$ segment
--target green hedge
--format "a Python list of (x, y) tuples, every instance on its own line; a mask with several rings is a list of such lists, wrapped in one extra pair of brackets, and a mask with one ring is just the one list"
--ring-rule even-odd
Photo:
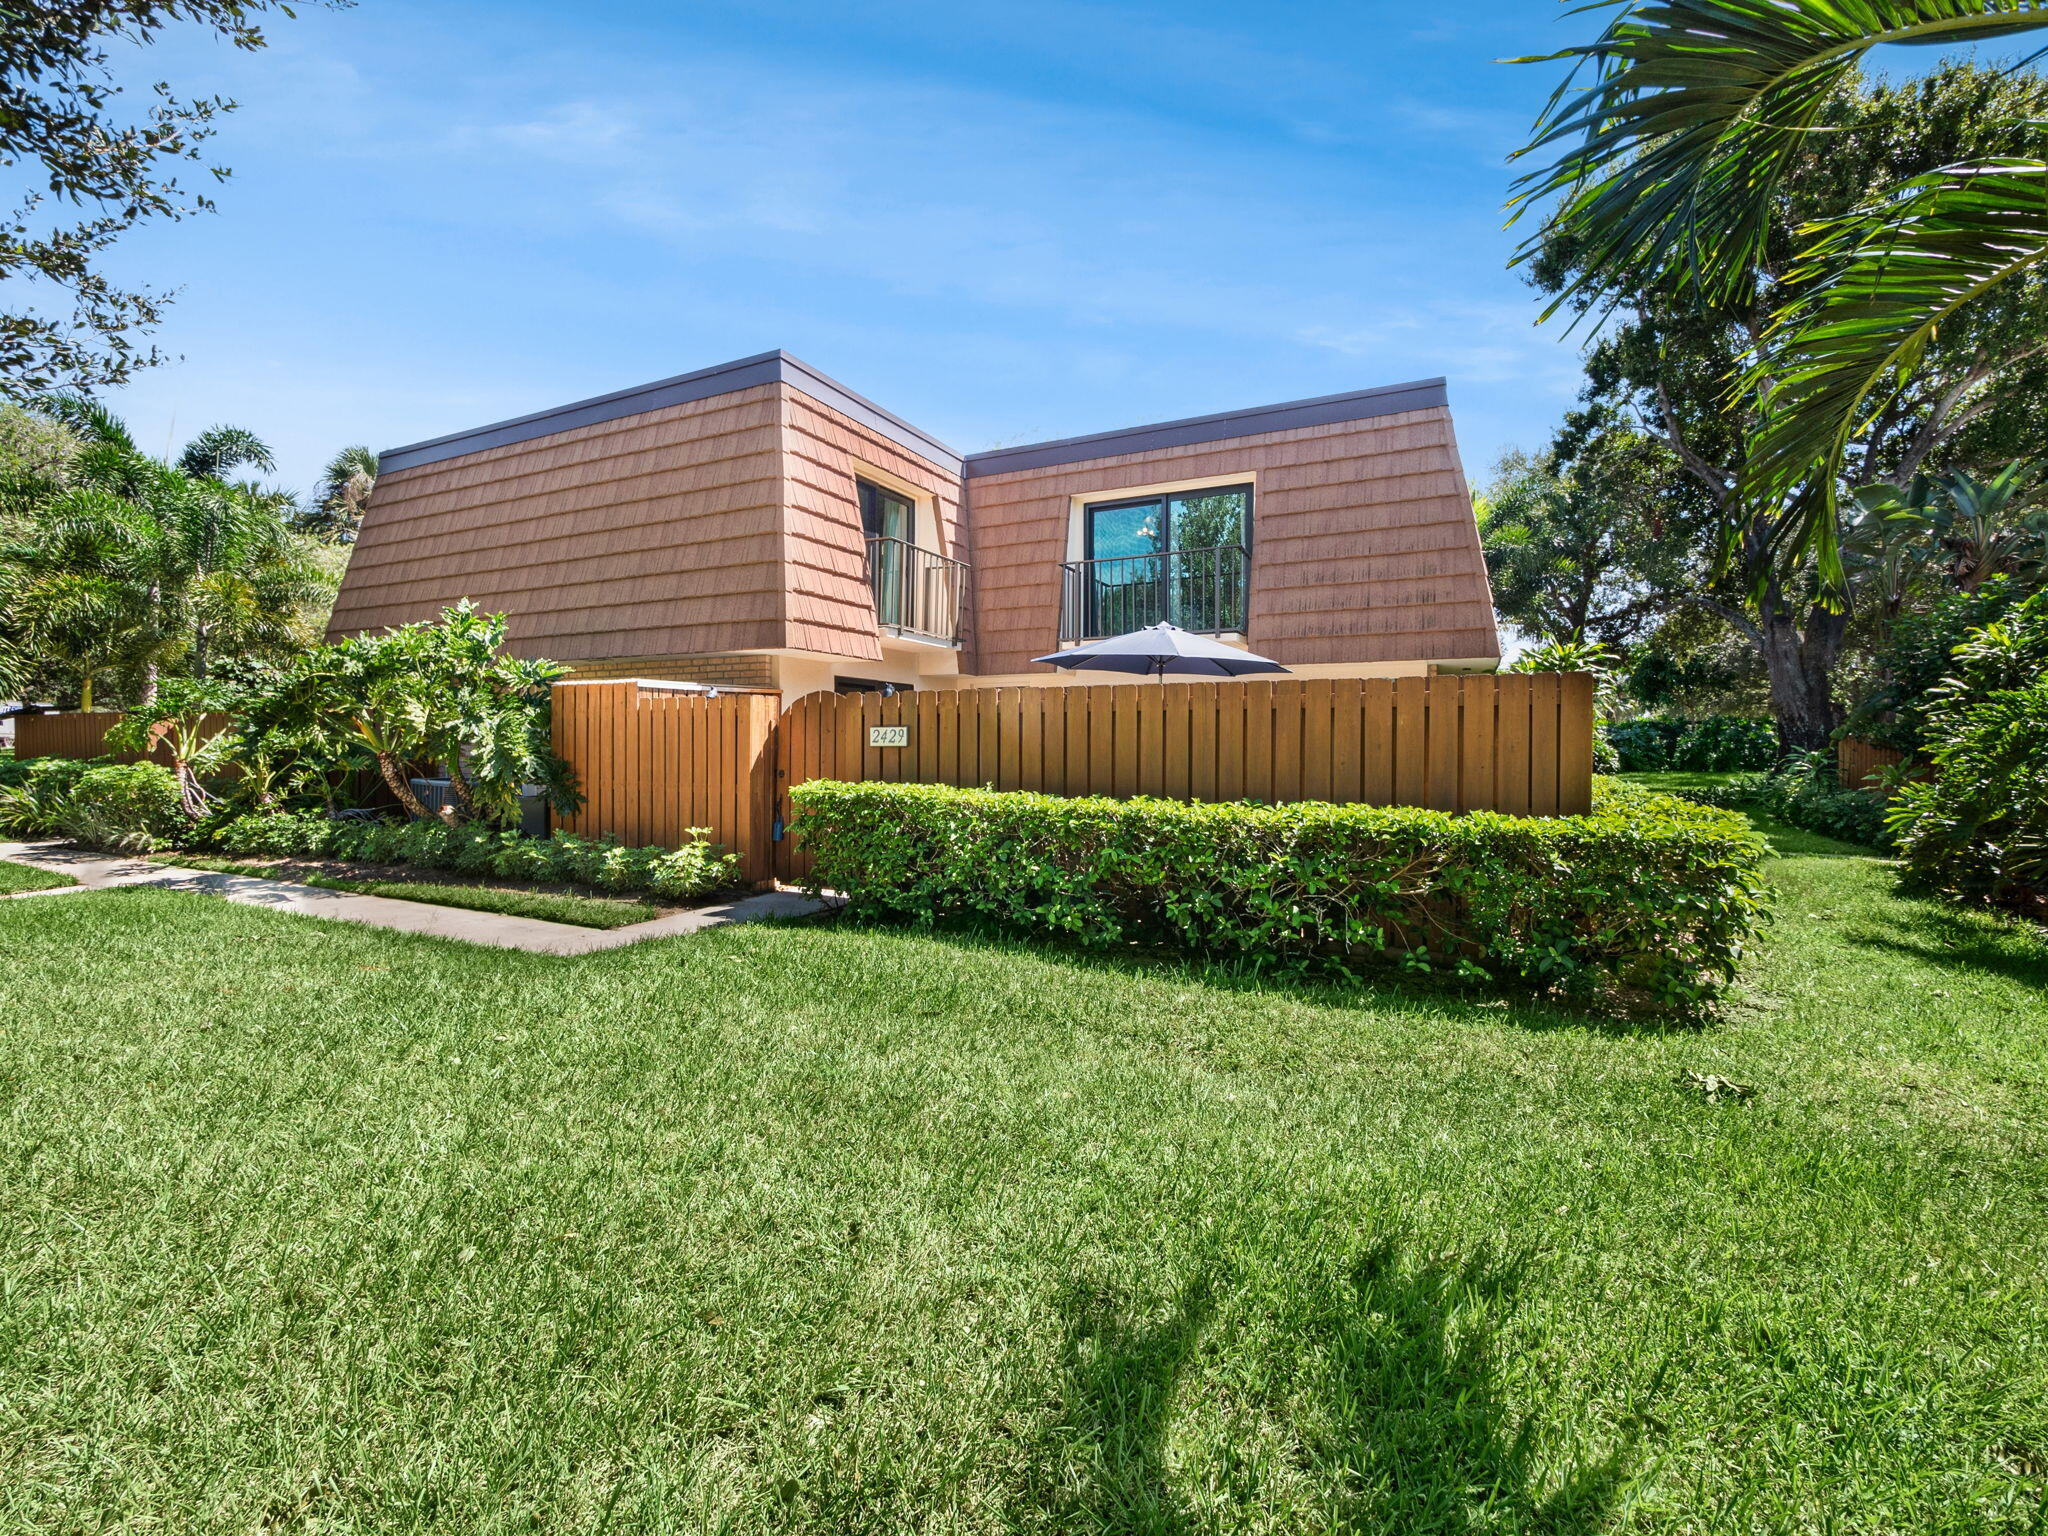
[(695, 842), (673, 850), (656, 847), (628, 848), (612, 840), (582, 838), (558, 832), (549, 838), (533, 838), (472, 823), (451, 826), (438, 821), (393, 822), (333, 819), (319, 814), (253, 814), (234, 818), (216, 829), (208, 842), (221, 850), (243, 857), (328, 857), (372, 863), (412, 865), (543, 883), (573, 883), (684, 899), (731, 886), (739, 881), (737, 860), (714, 844)]
[(815, 781), (794, 788), (794, 832), (815, 857), (814, 885), (846, 892), (856, 913), (920, 923), (969, 921), (1106, 948), (1142, 943), (1282, 963), (1380, 963), (1487, 976), (1578, 996), (1614, 986), (1678, 1007), (1700, 1004), (1730, 977), (1761, 916), (1763, 843), (1742, 817), (1599, 779), (1592, 815), (1532, 818), (1317, 803), (1269, 805), (1077, 798), (912, 785)]
[(1650, 716), (1605, 725), (1604, 734), (1617, 752), (1620, 772), (1705, 772), (1760, 771), (1772, 768), (1778, 754), (1774, 723), (1766, 719), (1731, 716), (1709, 716), (1694, 720)]

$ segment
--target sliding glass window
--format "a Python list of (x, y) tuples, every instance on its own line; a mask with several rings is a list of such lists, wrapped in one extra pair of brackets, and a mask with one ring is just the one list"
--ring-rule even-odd
[(1085, 552), (1079, 596), (1084, 607), (1083, 625), (1090, 636), (1116, 635), (1164, 621), (1197, 632), (1241, 632), (1245, 622), (1245, 595), (1252, 512), (1252, 486), (1239, 485), (1088, 504), (1083, 511)]
[(906, 497), (864, 480), (857, 483), (863, 528), (868, 542), (869, 572), (879, 624), (894, 628), (911, 623), (910, 563), (916, 536), (916, 505)]

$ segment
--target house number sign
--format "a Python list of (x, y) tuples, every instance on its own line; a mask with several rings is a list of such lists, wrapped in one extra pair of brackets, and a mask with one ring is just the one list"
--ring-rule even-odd
[(908, 725), (879, 725), (868, 727), (868, 744), (870, 748), (903, 747), (908, 746), (909, 730)]

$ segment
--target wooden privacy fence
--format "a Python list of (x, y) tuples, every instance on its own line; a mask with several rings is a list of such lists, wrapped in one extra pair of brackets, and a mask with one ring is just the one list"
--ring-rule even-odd
[[(1245, 681), (982, 689), (901, 694), (808, 695), (792, 704), (777, 726), (777, 816), (787, 823), (789, 787), (817, 778), (935, 783), (1070, 795), (1151, 796), (1189, 800), (1338, 801), (1542, 815), (1573, 814), (1589, 810), (1593, 761), (1593, 679), (1583, 673), (1367, 680)], [(805, 861), (785, 840), (777, 845), (782, 876), (803, 874)]]
[(671, 691), (654, 684), (627, 682), (556, 684), (552, 694), (554, 748), (574, 769), (586, 802), (577, 814), (557, 819), (560, 828), (581, 835), (612, 836), (629, 845), (680, 846), (689, 827), (709, 827), (712, 839), (739, 855), (744, 876), (753, 883), (772, 879), (773, 737), (781, 696), (773, 691), (721, 691), (715, 695)]
[[(26, 715), (15, 718), (15, 758), (66, 757), (87, 759), (109, 754), (123, 762), (141, 761), (143, 754), (106, 752), (105, 739), (107, 732), (124, 718), (120, 711), (82, 713)], [(228, 728), (232, 721), (226, 713), (201, 716), (201, 728), (210, 736)], [(170, 756), (159, 746), (147, 754), (148, 759), (169, 765)]]
[(1878, 786), (1870, 780), (1883, 769), (1903, 762), (1903, 754), (1894, 749), (1878, 745), (1860, 738), (1846, 737), (1837, 743), (1837, 762), (1839, 782), (1845, 787), (1862, 790), (1875, 790)]
[(557, 684), (554, 693), (554, 747), (575, 771), (587, 804), (560, 824), (572, 832), (675, 846), (687, 827), (702, 826), (739, 856), (750, 881), (801, 875), (805, 862), (781, 832), (790, 817), (789, 788), (815, 778), (936, 783), (1062, 794), (1268, 801), (1319, 800), (1547, 815), (1584, 813), (1591, 800), (1593, 681), (1584, 674), (1233, 682), (976, 689), (897, 694), (807, 694), (783, 713), (776, 692), (679, 693), (637, 682)]

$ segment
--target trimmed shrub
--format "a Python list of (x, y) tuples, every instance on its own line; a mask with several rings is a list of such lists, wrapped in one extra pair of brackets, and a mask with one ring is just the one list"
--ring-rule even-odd
[(1617, 751), (1622, 772), (1724, 772), (1769, 770), (1777, 757), (1776, 731), (1770, 720), (1724, 715), (1691, 720), (1649, 717), (1607, 725), (1604, 733)]
[(88, 845), (131, 852), (147, 852), (189, 825), (182, 812), (179, 783), (172, 771), (154, 762), (92, 766), (77, 778), (54, 817), (58, 832)]
[(1615, 986), (1679, 1008), (1701, 1004), (1729, 978), (1760, 917), (1762, 841), (1740, 817), (1600, 779), (1592, 815), (1546, 819), (1317, 803), (1269, 805), (1077, 798), (920, 785), (815, 781), (794, 788), (795, 832), (816, 857), (814, 885), (846, 892), (856, 913), (919, 923), (968, 921), (1105, 948), (1141, 943), (1290, 964), (1398, 963), (1406, 968), (1495, 977), (1578, 996)]
[[(304, 813), (244, 815), (218, 827), (211, 842), (223, 851), (243, 857), (322, 857), (453, 870), (538, 883), (576, 883), (682, 899), (731, 886), (738, 881), (737, 859), (714, 844), (698, 841), (673, 850), (656, 847), (628, 848), (612, 840), (580, 838), (560, 831), (549, 838), (534, 838), (472, 822), (453, 826), (437, 821), (394, 822), (336, 819)], [(690, 829), (702, 837), (708, 829)]]

